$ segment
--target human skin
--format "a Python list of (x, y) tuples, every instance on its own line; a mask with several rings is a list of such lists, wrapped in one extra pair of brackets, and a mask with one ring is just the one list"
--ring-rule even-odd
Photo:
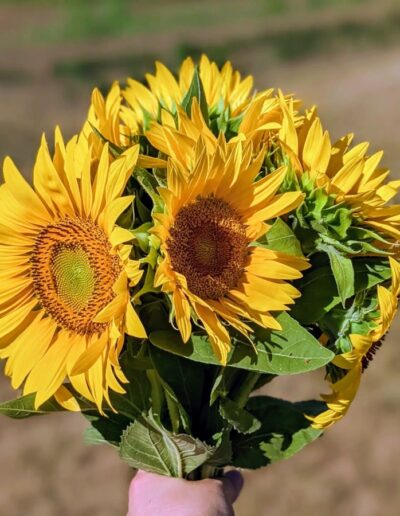
[(207, 479), (196, 481), (174, 478), (139, 471), (130, 483), (129, 496), (129, 508), (127, 516), (234, 516), (233, 504), (239, 495), (243, 485), (243, 478), (238, 471), (227, 472), (224, 476), (218, 479)]

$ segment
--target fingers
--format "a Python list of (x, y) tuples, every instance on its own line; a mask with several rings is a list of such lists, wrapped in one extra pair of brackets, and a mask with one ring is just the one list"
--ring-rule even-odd
[(226, 473), (222, 479), (223, 484), (223, 488), (224, 494), (229, 504), (233, 504), (238, 497), (242, 489), (244, 482), (243, 476), (238, 470), (233, 470)]

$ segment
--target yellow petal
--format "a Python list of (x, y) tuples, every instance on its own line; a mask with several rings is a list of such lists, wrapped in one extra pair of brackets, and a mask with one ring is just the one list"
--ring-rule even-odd
[(183, 341), (186, 342), (189, 340), (191, 333), (191, 320), (190, 305), (185, 295), (177, 288), (173, 293), (173, 305), (175, 309), (175, 317), (177, 325), (182, 337)]
[(82, 353), (76, 361), (70, 373), (72, 376), (81, 374), (88, 371), (93, 365), (106, 347), (109, 341), (108, 334), (107, 330), (99, 336), (98, 335), (94, 335), (88, 338), (87, 346), (86, 350)]
[(145, 328), (141, 322), (139, 317), (136, 312), (133, 308), (130, 300), (127, 304), (125, 316), (125, 330), (127, 334), (133, 337), (140, 338), (146, 338), (147, 336)]
[(10, 158), (6, 157), (3, 164), (3, 169), (4, 179), (8, 189), (15, 199), (23, 206), (29, 206), (29, 208), (37, 218), (41, 218), (45, 223), (50, 221), (50, 215), (37, 195), (28, 184), (22, 176)]
[(54, 396), (58, 404), (68, 411), (79, 412), (81, 409), (79, 404), (75, 397), (71, 393), (65, 386), (61, 386), (55, 393)]
[(225, 366), (227, 362), (227, 356), (231, 346), (230, 336), (213, 311), (201, 305), (196, 304), (195, 309), (210, 339), (213, 349), (219, 360)]

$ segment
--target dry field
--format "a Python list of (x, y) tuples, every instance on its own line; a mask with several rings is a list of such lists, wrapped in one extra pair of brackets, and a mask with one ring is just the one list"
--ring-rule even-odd
[[(400, 177), (397, 156), (399, 149), (400, 34), (396, 30), (400, 20), (392, 9), (393, 2), (370, 3), (363, 9), (359, 0), (347, 9), (327, 9), (298, 17), (294, 11), (276, 18), (252, 19), (249, 12), (243, 24), (238, 17), (226, 25), (182, 27), (163, 31), (157, 37), (147, 33), (83, 37), (66, 39), (44, 36), (45, 27), (59, 27), (63, 13), (56, 7), (0, 4), (0, 159), (10, 153), (28, 176), (41, 130), (49, 131), (58, 122), (69, 136), (79, 128), (87, 108), (91, 88), (96, 84), (107, 85), (114, 77), (122, 79), (129, 74), (141, 74), (156, 56), (174, 64), (186, 52), (204, 49), (219, 57), (226, 56), (245, 72), (254, 74), (258, 88), (274, 86), (297, 93), (308, 104), (317, 103), (326, 126), (337, 136), (354, 130), (358, 141), (371, 140), (374, 148), (386, 150), (386, 165), (393, 169), (393, 177)], [(398, 320), (384, 346), (366, 373), (359, 395), (346, 419), (327, 432), (325, 436), (289, 461), (258, 471), (245, 473), (246, 486), (236, 508), (238, 516), (348, 516), (397, 516), (400, 512), (400, 341)], [(126, 493), (131, 472), (119, 460), (112, 449), (88, 447), (81, 442), (85, 422), (77, 415), (61, 414), (22, 421), (0, 419), (0, 516), (122, 516), (126, 510)], [(268, 392), (295, 400), (316, 397), (322, 388), (321, 378), (317, 375), (310, 377), (295, 377), (276, 382)], [(0, 400), (12, 397), (7, 380), (0, 376)]]

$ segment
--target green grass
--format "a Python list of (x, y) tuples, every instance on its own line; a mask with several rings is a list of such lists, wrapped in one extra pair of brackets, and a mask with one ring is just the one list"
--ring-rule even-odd
[(324, 54), (345, 49), (357, 49), (400, 41), (400, 10), (396, 10), (383, 19), (369, 22), (347, 21), (331, 26), (298, 28), (278, 31), (274, 33), (267, 33), (240, 39), (231, 38), (222, 45), (207, 45), (203, 44), (200, 46), (182, 43), (179, 50), (180, 56), (189, 55), (198, 56), (204, 52), (217, 61), (221, 56), (228, 54), (230, 49), (240, 48), (242, 52), (252, 52), (255, 48), (264, 50), (266, 60), (271, 59), (283, 61), (287, 61), (300, 59), (315, 55)]
[[(214, 60), (221, 64), (230, 56), (237, 51), (251, 55), (256, 49), (263, 52), (266, 64), (271, 63), (303, 59), (318, 55), (327, 55), (349, 49), (357, 50), (400, 41), (400, 11), (396, 11), (386, 18), (369, 23), (353, 21), (331, 26), (293, 29), (255, 35), (249, 34), (247, 38), (237, 39), (232, 37), (224, 40), (221, 45), (211, 45), (204, 42), (200, 45), (182, 41), (174, 49), (167, 64), (175, 68), (181, 60), (189, 55), (199, 57), (202, 53), (206, 53)], [(104, 88), (108, 87), (108, 77), (113, 76), (122, 80), (129, 75), (134, 75), (139, 78), (143, 76), (146, 71), (152, 70), (155, 59), (160, 57), (147, 52), (131, 53), (128, 48), (123, 54), (93, 59), (86, 58), (62, 61), (56, 64), (54, 70), (55, 76), (62, 79), (77, 80), (91, 83), (95, 82)]]
[(15, 4), (48, 4), (60, 11), (59, 21), (51, 27), (32, 30), (31, 36), (33, 40), (42, 42), (81, 41), (105, 37), (115, 37), (135, 34), (169, 32), (188, 27), (226, 27), (245, 24), (249, 22), (266, 20), (271, 17), (282, 18), (288, 15), (306, 15), (312, 11), (336, 8), (342, 11), (354, 4), (372, 4), (374, 0), (204, 0), (200, 2), (196, 0), (154, 0), (150, 3), (143, 0), (135, 2), (128, 0), (98, 0), (94, 3), (84, 0), (18, 0), (12, 2), (3, 0), (3, 3)]

